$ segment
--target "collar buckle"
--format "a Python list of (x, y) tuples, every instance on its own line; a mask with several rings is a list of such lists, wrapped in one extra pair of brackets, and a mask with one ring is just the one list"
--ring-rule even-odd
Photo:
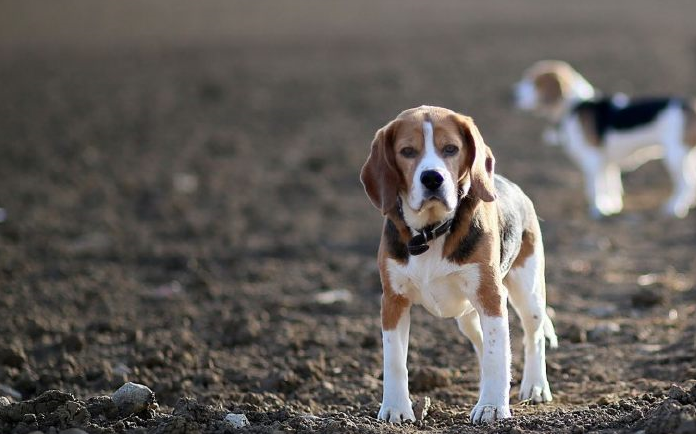
[(449, 219), (438, 225), (430, 225), (423, 228), (410, 240), (407, 247), (410, 254), (415, 256), (426, 252), (429, 248), (427, 243), (443, 235), (449, 231), (452, 225), (453, 219)]

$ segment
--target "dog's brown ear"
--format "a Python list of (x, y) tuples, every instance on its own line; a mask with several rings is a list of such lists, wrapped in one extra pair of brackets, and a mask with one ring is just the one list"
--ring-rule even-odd
[(534, 82), (541, 102), (545, 104), (554, 104), (564, 98), (568, 91), (569, 86), (568, 71), (562, 70), (562, 72), (558, 71), (545, 72), (535, 77)]
[(396, 207), (397, 203), (398, 186), (400, 181), (399, 175), (395, 164), (393, 143), (397, 121), (393, 121), (379, 130), (377, 132), (371, 146), (371, 152), (361, 171), (360, 178), (366, 193), (373, 205), (386, 215)]
[(494, 170), (495, 160), (490, 149), (484, 142), (480, 133), (472, 118), (457, 114), (455, 116), (460, 129), (460, 132), (468, 148), (468, 153), (465, 162), (465, 166), (460, 176), (463, 176), (468, 169), (470, 174), (471, 186), (471, 190), (474, 195), (484, 201), (489, 202), (496, 200), (496, 194), (494, 184)]

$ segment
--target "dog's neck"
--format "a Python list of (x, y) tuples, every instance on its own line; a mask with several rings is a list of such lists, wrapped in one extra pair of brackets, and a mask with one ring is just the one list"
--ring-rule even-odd
[(447, 236), (462, 219), (461, 213), (466, 212), (472, 212), (476, 205), (480, 200), (467, 195), (459, 197), (457, 205), (451, 213), (447, 213), (442, 220), (435, 222), (430, 222), (426, 225), (418, 228), (410, 227), (404, 217), (404, 211), (401, 197), (398, 198), (396, 207), (387, 217), (394, 223), (400, 235), (400, 237), (408, 249), (410, 255), (415, 256), (419, 255), (425, 252), (429, 249), (428, 243), (442, 236)]

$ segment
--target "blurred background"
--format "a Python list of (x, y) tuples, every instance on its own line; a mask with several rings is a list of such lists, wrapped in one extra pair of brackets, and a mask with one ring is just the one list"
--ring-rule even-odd
[[(380, 287), (375, 260), (382, 219), (364, 195), (357, 177), (375, 131), (405, 109), (423, 104), (444, 106), (474, 117), (497, 158), (497, 170), (519, 184), (536, 204), (545, 238), (549, 295), (562, 347), (549, 355), (554, 405), (538, 408), (514, 407), (543, 426), (551, 410), (571, 412), (607, 397), (634, 397), (696, 378), (694, 330), (696, 212), (679, 221), (662, 218), (657, 210), (672, 188), (659, 161), (625, 176), (626, 212), (598, 223), (587, 218), (580, 173), (559, 149), (541, 144), (542, 121), (512, 109), (510, 88), (533, 61), (549, 58), (567, 60), (600, 90), (638, 95), (696, 95), (696, 3), (638, 0), (566, 2), (450, 1), (137, 1), (99, 2), (70, 0), (61, 2), (0, 2), (0, 209), (0, 394), (22, 401), (54, 387), (84, 398), (113, 391), (127, 379), (151, 386), (164, 409), (184, 396), (246, 412), (254, 425), (269, 428), (290, 425), (298, 413), (343, 414), (360, 430), (372, 430), (381, 397)], [(414, 392), (433, 397), (434, 412), (428, 426), (443, 430), (463, 422), (478, 393), (475, 356), (452, 322), (435, 319), (415, 307), (410, 362)], [(588, 420), (624, 427), (641, 422), (641, 417), (618, 422), (634, 409), (620, 409), (614, 414), (588, 414)], [(515, 347), (515, 394), (521, 366), (519, 341)], [(326, 429), (326, 418), (306, 429)]]

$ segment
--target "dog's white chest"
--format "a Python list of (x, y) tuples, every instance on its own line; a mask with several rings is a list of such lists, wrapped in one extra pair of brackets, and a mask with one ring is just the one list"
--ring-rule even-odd
[(391, 285), (394, 292), (404, 295), (413, 303), (423, 305), (431, 314), (441, 317), (457, 317), (471, 309), (470, 299), (479, 286), (479, 264), (460, 265), (453, 263), (442, 257), (442, 248), (444, 244), (444, 236), (431, 243), (430, 249), (421, 255), (409, 257), (408, 263), (403, 265), (393, 260), (388, 259), (388, 271)]

